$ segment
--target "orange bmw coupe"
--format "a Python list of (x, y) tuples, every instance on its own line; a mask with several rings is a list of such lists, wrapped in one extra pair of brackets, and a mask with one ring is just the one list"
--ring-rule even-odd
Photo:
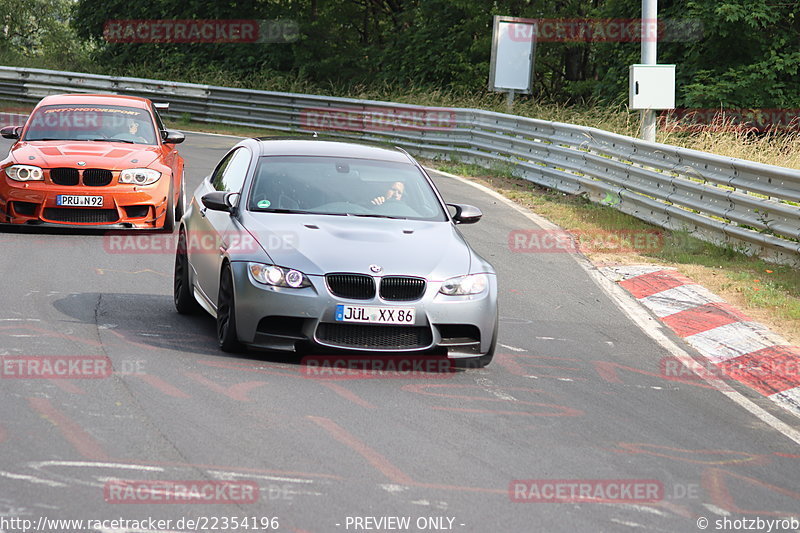
[(166, 129), (157, 111), (167, 107), (144, 98), (115, 95), (66, 94), (45, 97), (37, 104), (24, 126), (8, 126), (0, 130), (2, 137), (17, 140), (6, 159), (0, 161), (0, 223), (114, 228), (161, 229), (171, 232), (183, 214), (185, 206), (184, 181), (184, 162), (175, 145), (185, 140), (181, 132)]

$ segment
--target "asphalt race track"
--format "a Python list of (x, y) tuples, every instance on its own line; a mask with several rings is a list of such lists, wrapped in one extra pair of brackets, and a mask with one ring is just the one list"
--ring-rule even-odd
[[(97, 379), (36, 379), (3, 375), (0, 386), (0, 531), (23, 531), (11, 518), (31, 520), (42, 531), (232, 530), (232, 517), (287, 532), (388, 531), (526, 532), (541, 531), (699, 531), (705, 517), (714, 532), (716, 520), (773, 519), (800, 515), (800, 446), (787, 436), (700, 379), (668, 380), (661, 370), (669, 352), (645, 333), (571, 255), (560, 253), (513, 253), (507, 239), (512, 230), (537, 229), (531, 220), (499, 200), (457, 180), (440, 176), (436, 181), (447, 201), (475, 204), (485, 213), (481, 223), (461, 229), (473, 246), (496, 266), (500, 282), (500, 347), (493, 363), (485, 369), (441, 374), (343, 379), (309, 377), (296, 358), (262, 353), (229, 356), (216, 349), (213, 320), (207, 316), (184, 317), (175, 312), (172, 301), (172, 251), (114, 249), (110, 234), (9, 228), (1, 231), (0, 356), (91, 356), (111, 359), (114, 372)], [(249, 499), (226, 493), (227, 503), (156, 502), (159, 492), (113, 493), (115, 480), (141, 481), (143, 487), (176, 479), (186, 483), (227, 482), (257, 491)], [(189, 193), (237, 139), (190, 133), (180, 149), (186, 161)], [(55, 526), (39, 518), (97, 520), (172, 520), (169, 524)], [(738, 388), (753, 403), (796, 429), (799, 422), (763, 397)], [(566, 489), (578, 482), (604, 493), (606, 502), (585, 501)], [(552, 502), (555, 479), (563, 501)], [(523, 492), (514, 480), (533, 480)], [(187, 528), (185, 520), (201, 518), (206, 521)], [(407, 528), (390, 516), (410, 520)]]

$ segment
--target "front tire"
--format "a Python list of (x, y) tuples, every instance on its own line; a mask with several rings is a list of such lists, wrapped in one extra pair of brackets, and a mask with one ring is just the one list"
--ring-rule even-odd
[(181, 180), (180, 193), (177, 206), (175, 210), (175, 217), (176, 222), (181, 220), (185, 212), (185, 175)]
[(226, 263), (223, 267), (221, 274), (217, 304), (217, 334), (219, 347), (224, 352), (239, 352), (243, 350), (243, 345), (239, 342), (236, 330), (236, 312), (235, 299), (233, 287), (233, 276), (230, 264)]
[(174, 189), (174, 182), (171, 181), (167, 198), (168, 201), (163, 228), (164, 231), (168, 233), (173, 233), (175, 228), (175, 212)]
[(190, 283), (189, 272), (190, 267), (188, 260), (186, 234), (181, 230), (177, 244), (174, 274), (174, 302), (177, 312), (185, 315), (196, 314), (202, 309), (193, 296)]

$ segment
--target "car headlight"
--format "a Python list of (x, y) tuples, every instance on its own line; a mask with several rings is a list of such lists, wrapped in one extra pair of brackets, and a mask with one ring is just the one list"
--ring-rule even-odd
[(27, 181), (40, 181), (44, 179), (42, 170), (40, 167), (29, 165), (11, 165), (5, 169), (6, 175), (10, 178), (16, 181), (26, 182)]
[(262, 284), (280, 287), (295, 288), (302, 288), (311, 286), (310, 280), (301, 272), (297, 270), (284, 268), (277, 266), (258, 263), (248, 263), (248, 267), (251, 274), (255, 280)]
[(122, 184), (149, 185), (154, 183), (160, 179), (161, 173), (153, 169), (141, 168), (135, 168), (133, 169), (126, 169), (121, 171), (118, 182)]
[(488, 285), (488, 275), (481, 273), (451, 278), (443, 282), (439, 292), (448, 295), (467, 295), (478, 294), (484, 291)]

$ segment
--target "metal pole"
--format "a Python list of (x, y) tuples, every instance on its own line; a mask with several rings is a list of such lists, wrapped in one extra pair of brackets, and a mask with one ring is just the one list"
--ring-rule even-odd
[(509, 89), (507, 93), (507, 109), (508, 113), (511, 113), (513, 109), (514, 99), (515, 92), (514, 89)]
[[(657, 64), (657, 0), (642, 0), (641, 52), (641, 63), (654, 65)], [(641, 113), (642, 124), (641, 129), (641, 139), (648, 141), (655, 142), (656, 138), (656, 110), (642, 110)]]

